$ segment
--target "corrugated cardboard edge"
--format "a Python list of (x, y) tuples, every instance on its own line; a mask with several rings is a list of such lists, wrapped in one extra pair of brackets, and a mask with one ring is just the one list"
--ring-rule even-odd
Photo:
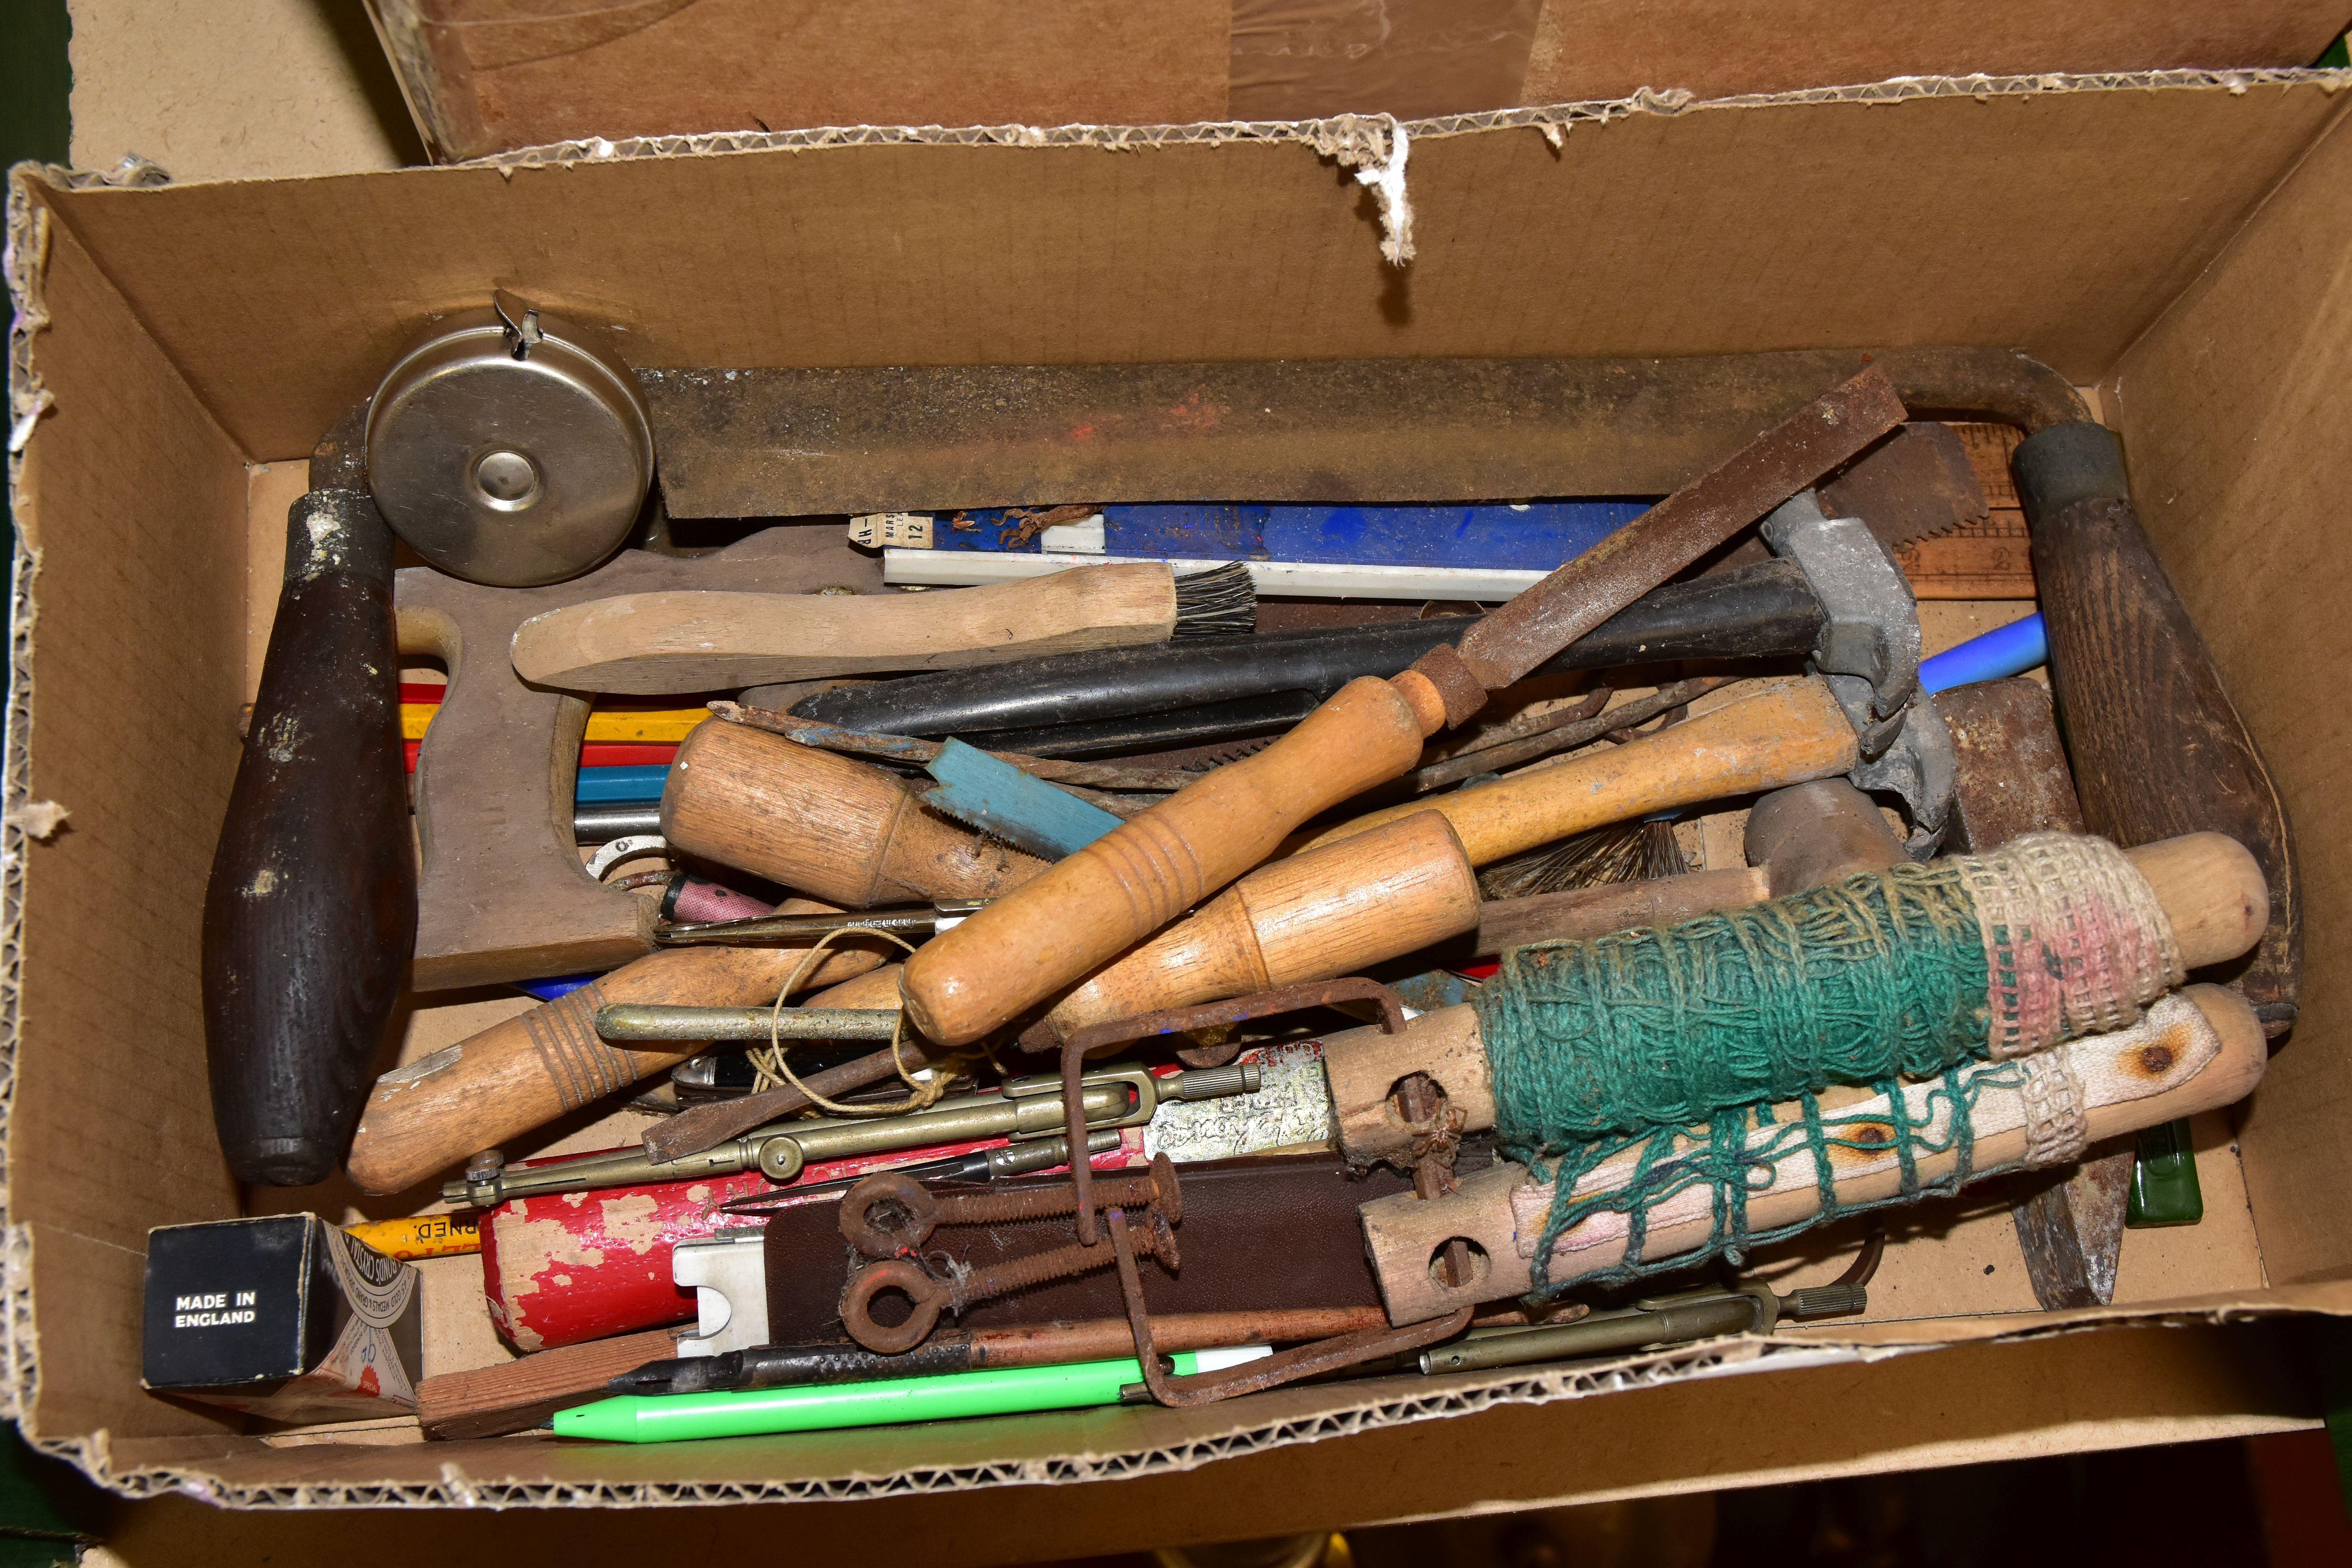
[[(1363, 1400), (1253, 1421), (1258, 1400), (1221, 1407), (1239, 1421), (1176, 1445), (1026, 1461), (927, 1467), (768, 1483), (562, 1484), (468, 1475), (452, 1455), (435, 1483), (235, 1486), (190, 1465), (116, 1468), (106, 1431), (37, 1444), (116, 1491), (135, 1497), (176, 1492), (240, 1508), (622, 1506), (856, 1500), (1009, 1485), (1060, 1484), (1173, 1473), (1259, 1449), (1514, 1405), (1541, 1405), (1709, 1376), (1866, 1362), (1969, 1340), (2020, 1340), (2108, 1325), (2213, 1323), (2314, 1311), (2352, 1316), (2352, 1282), (2283, 1289), (2258, 1298), (2214, 1298), (2079, 1313), (1938, 1321), (1937, 1340), (1906, 1338), (1906, 1325), (1888, 1325), (1867, 1336), (1736, 1340), (1588, 1363), (1402, 1384), (1390, 1379), (1362, 1386)], [(1575, 125), (1701, 110), (1831, 103), (1874, 105), (1950, 97), (2002, 98), (2089, 91), (2223, 90), (2315, 85), (2330, 93), (2352, 84), (2352, 71), (2259, 69), (1916, 79), (1693, 102), (1686, 94), (1643, 92), (1622, 100), (1496, 110), (1415, 121), (1353, 115), (1323, 121), (1139, 127), (855, 127), (572, 142), (519, 151), (462, 165), (510, 171), (604, 161), (887, 144), (1090, 146), (1114, 151), (1243, 142), (1297, 142), (1360, 170), (1398, 171), (1409, 139), (1515, 128), (1537, 129), (1556, 147)], [(22, 165), (10, 173), (5, 268), (12, 302), (8, 500), (16, 529), (9, 627), (9, 695), (0, 769), (0, 1149), (5, 1151), (19, 1022), (26, 832), (18, 820), (29, 792), (29, 722), (37, 555), (26, 546), (19, 507), (22, 448), (47, 400), (32, 363), (32, 341), (47, 322), (42, 278), (47, 220), (28, 182), (66, 189), (159, 184), (165, 176), (152, 165), (135, 159), (107, 174)], [(37, 1388), (38, 1354), (31, 1294), (31, 1237), (9, 1215), (0, 1184), (0, 1415), (17, 1418)], [(1392, 221), (1388, 241), (1405, 250), (1404, 222)]]

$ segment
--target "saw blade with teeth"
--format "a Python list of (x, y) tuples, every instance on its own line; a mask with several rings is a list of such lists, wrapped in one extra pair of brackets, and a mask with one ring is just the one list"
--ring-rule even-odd
[(1947, 533), (1962, 525), (1981, 522), (1990, 515), (1990, 504), (1965, 443), (1949, 426), (1934, 421), (1908, 422), (1816, 491), (1825, 515), (1857, 518), (1889, 549)]

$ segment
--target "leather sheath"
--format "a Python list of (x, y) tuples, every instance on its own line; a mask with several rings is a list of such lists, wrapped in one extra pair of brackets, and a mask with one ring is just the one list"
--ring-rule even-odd
[[(1367, 1255), (1357, 1208), (1365, 1202), (1412, 1189), (1411, 1177), (1385, 1169), (1352, 1173), (1337, 1153), (1242, 1158), (1180, 1166), (1181, 1219), (1176, 1229), (1181, 1268), (1172, 1275), (1155, 1260), (1140, 1261), (1146, 1301), (1153, 1313), (1379, 1306), (1380, 1289)], [(867, 1260), (853, 1253), (839, 1231), (837, 1201), (783, 1209), (767, 1222), (765, 1250), (770, 1343), (793, 1344), (841, 1339), (840, 1300), (850, 1268)], [(965, 1328), (1122, 1317), (1125, 1310), (1115, 1267), (1106, 1268), (969, 1307), (960, 1321)], [(950, 1257), (975, 1268), (1074, 1243), (1073, 1220), (1064, 1215), (1019, 1225), (939, 1226), (920, 1248), (936, 1270)], [(1044, 1176), (992, 1184), (991, 1191), (1060, 1185), (1066, 1178)]]

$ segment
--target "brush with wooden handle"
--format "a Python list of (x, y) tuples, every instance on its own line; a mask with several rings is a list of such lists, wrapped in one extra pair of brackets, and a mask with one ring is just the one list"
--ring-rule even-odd
[(910, 1017), (929, 1037), (952, 1047), (980, 1037), (1115, 956), (1265, 859), (1300, 823), (1414, 764), (1425, 736), (1471, 717), (1491, 691), (1509, 683), (1903, 422), (1903, 404), (1883, 374), (1865, 369), (1482, 621), (1455, 649), (1443, 646), (1393, 679), (1357, 679), (1266, 750), (1220, 769), (1059, 863), (1015, 896), (1002, 899), (922, 950), (908, 963), (903, 988)]
[[(2259, 1019), (2237, 993), (2200, 984), (2158, 1000), (2140, 1023), (2111, 1034), (2086, 1036), (2028, 1059), (2032, 1088), (2013, 1087), (2021, 1064), (1980, 1064), (1961, 1069), (1963, 1079), (1982, 1078), (1965, 1137), (1948, 1127), (1950, 1097), (1940, 1082), (1903, 1083), (1904, 1116), (1898, 1121), (1886, 1093), (1857, 1089), (1817, 1097), (1837, 1141), (1827, 1147), (1834, 1195), (1841, 1209), (1897, 1198), (1958, 1173), (1963, 1148), (1968, 1160), (1966, 1180), (2064, 1161), (2084, 1142), (2091, 1142), (2234, 1103), (2258, 1084), (2269, 1058)], [(1465, 1177), (1453, 1193), (1423, 1200), (1407, 1193), (1361, 1206), (1366, 1242), (1392, 1321), (1423, 1321), (1475, 1302), (1523, 1296), (1534, 1287), (1533, 1251), (1554, 1200), (1554, 1188), (1507, 1162)], [(1718, 1205), (1727, 1206), (1711, 1180), (1691, 1181), (1654, 1198), (1621, 1199), (1621, 1206), (1599, 1208), (1559, 1234), (1549, 1263), (1549, 1286), (1559, 1289), (1629, 1261), (1629, 1254), (1646, 1266), (1723, 1245)], [(1790, 1134), (1803, 1128), (1808, 1107), (1793, 1102), (1773, 1107), (1773, 1121), (1750, 1127), (1745, 1135), (1750, 1160), (1738, 1168), (1750, 1234), (1767, 1234), (1817, 1219), (1824, 1207), (1813, 1154)], [(1579, 1179), (1578, 1197), (1628, 1193), (1650, 1156), (1645, 1145), (1618, 1155)], [(1459, 1240), (1478, 1264), (1456, 1285), (1441, 1277), (1431, 1259)], [(1906, 1128), (1942, 1141), (1916, 1151), (1906, 1173), (1896, 1150)], [(1624, 1200), (1638, 1204), (1643, 1213), (1638, 1252), (1633, 1252)], [(2047, 1111), (2072, 1100), (2080, 1119), (2056, 1128)], [(1678, 1153), (1705, 1148), (1704, 1142), (1676, 1139)]]
[[(679, 1003), (742, 1005), (772, 1001), (809, 950), (795, 948), (675, 948), (643, 957), (554, 1000), (381, 1077), (367, 1100), (347, 1163), (348, 1173), (365, 1192), (400, 1192), (458, 1163), (682, 1061), (708, 1047), (698, 1041), (621, 1047), (600, 1039), (593, 1024), (599, 1008), (613, 1003)], [(883, 963), (881, 952), (859, 946), (836, 946), (803, 984), (837, 988)], [(779, 907), (780, 914), (836, 912), (827, 905), (794, 899)], [(859, 993), (840, 1005), (874, 1005)]]
[(682, 742), (666, 784), (661, 810), (661, 832), (672, 848), (746, 871), (849, 909), (933, 899), (997, 898), (1047, 870), (1047, 862), (983, 837), (927, 811), (909, 788), (887, 771), (740, 724), (711, 721), (696, 727)]
[(928, 595), (788, 595), (717, 592), (657, 592), (619, 595), (547, 612), (520, 625), (510, 644), (514, 668), (527, 681), (572, 690), (646, 695), (706, 691), (873, 672), (959, 668), (1046, 654), (1162, 643), (1176, 637), (1248, 632), (1255, 624), (1255, 595), (1245, 568), (1238, 564), (1179, 578), (1164, 563), (1134, 563), (1077, 567), (1034, 579)]

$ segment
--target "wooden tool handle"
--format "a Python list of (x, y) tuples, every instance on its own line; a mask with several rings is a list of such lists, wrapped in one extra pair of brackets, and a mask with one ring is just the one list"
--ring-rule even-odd
[(788, 595), (687, 591), (617, 595), (549, 612), (523, 623), (511, 640), (515, 671), (530, 682), (574, 690), (641, 694), (699, 692), (874, 671), (945, 669), (1035, 656), (1166, 641), (1178, 616), (1173, 574), (1160, 562), (1079, 567), (1023, 581), (926, 595)]
[(680, 746), (662, 799), (662, 832), (672, 847), (851, 909), (918, 899), (998, 898), (1045, 872), (1048, 863), (957, 826), (929, 812), (898, 780), (883, 770), (740, 724), (711, 722), (698, 726)]
[(1423, 811), (1359, 838), (1261, 868), (1202, 909), (1087, 980), (1047, 1014), (1047, 1023), (1060, 1037), (1090, 1024), (1349, 973), (1473, 928), (1480, 901), (1475, 877), (1450, 825), (1437, 812)]
[(2294, 1018), (2302, 942), (2299, 877), (2287, 813), (2258, 748), (2229, 698), (2218, 668), (2154, 552), (2131, 502), (2115, 437), (2099, 425), (2078, 422), (2053, 426), (2027, 438), (2013, 457), (2019, 487), (2031, 527), (2032, 557), (2049, 641), (2051, 683), (2087, 828), (2126, 847), (2204, 829), (2223, 833), (2251, 848), (2264, 869), (2270, 890), (2268, 923), (2260, 946), (2233, 978), (2273, 1033), (2283, 1032)]
[(909, 1016), (928, 1037), (951, 1047), (976, 1039), (1121, 952), (1265, 858), (1299, 822), (1411, 767), (1444, 715), (1433, 700), (1417, 703), (1397, 683), (1365, 677), (1352, 681), (1265, 751), (1219, 769), (1060, 862), (1013, 897), (1001, 899), (923, 948), (908, 964), (904, 990)]
[[(1413, 1019), (1403, 1036), (1389, 1035), (1375, 1026), (1327, 1037), (1323, 1051), (1342, 1146), (1354, 1163), (1387, 1158), (1411, 1140), (1388, 1096), (1396, 1080), (1413, 1072), (1428, 1073), (1453, 1105), (1467, 1114), (1466, 1131), (1486, 1131), (1494, 1125), (1493, 1085), (1475, 1013), (1467, 1005), (1432, 1011)], [(2268, 916), (2261, 868), (2248, 850), (2219, 834), (2195, 834), (2125, 852), (2147, 880), (2173, 929), (2188, 968), (2224, 962), (2252, 949), (2264, 931)], [(1794, 861), (1819, 862), (1801, 834), (1781, 837)], [(1822, 841), (1829, 845), (1844, 835), (1832, 833)]]
[[(2194, 1010), (2168, 1027), (2156, 1023), (2060, 1047), (2084, 1092), (2086, 1130), (2091, 1142), (2236, 1102), (2258, 1084), (2268, 1057), (2260, 1023), (2242, 996), (2218, 987), (2200, 984), (2182, 992)], [(1526, 1170), (1507, 1163), (1471, 1176), (1444, 1198), (1380, 1198), (1362, 1208), (1367, 1241), (1393, 1321), (1421, 1321), (1468, 1303), (1523, 1294), (1531, 1285), (1531, 1259), (1519, 1254), (1520, 1237), (1531, 1240), (1543, 1209), (1525, 1206)], [(1801, 1144), (1771, 1163), (1769, 1184), (1750, 1173), (1747, 1221), (1756, 1232), (1801, 1222), (1821, 1211), (1822, 1196), (1810, 1155)], [(1711, 1188), (1701, 1183), (1650, 1208), (1641, 1255), (1649, 1261), (1676, 1257), (1705, 1246), (1711, 1231)], [(1549, 1275), (1555, 1283), (1613, 1268), (1625, 1256), (1625, 1215), (1604, 1211), (1590, 1217), (1562, 1238), (1570, 1249), (1554, 1256)], [(1893, 1197), (1902, 1190), (1903, 1171), (1889, 1152), (1841, 1146), (1831, 1152), (1836, 1194), (1843, 1205)], [(1990, 1109), (1979, 1104), (1979, 1132), (1969, 1148), (1973, 1169), (1994, 1171), (2024, 1158), (2028, 1137), (2012, 1111), (2005, 1127), (1985, 1129)], [(1430, 1258), (1454, 1237), (1469, 1241), (1484, 1265), (1469, 1285), (1457, 1289), (1444, 1285), (1430, 1268)], [(1610, 1162), (1579, 1183), (1580, 1193), (1621, 1189), (1633, 1176), (1639, 1152)], [(1957, 1164), (1956, 1148), (1920, 1152), (1916, 1175), (1923, 1184), (1948, 1175)], [(1868, 1101), (1871, 1090), (1822, 1097), (1825, 1111)], [(1793, 1103), (1776, 1108), (1776, 1117), (1802, 1120), (1804, 1109)], [(1532, 1205), (1549, 1203), (1552, 1189), (1544, 1186)], [(2200, 1038), (2208, 1026), (2216, 1040)]]
[[(652, 953), (562, 996), (380, 1078), (365, 1108), (348, 1163), (349, 1174), (366, 1192), (400, 1192), (465, 1159), (662, 1070), (707, 1047), (690, 1041), (638, 1047), (610, 1045), (594, 1033), (594, 1014), (604, 1005), (625, 1002), (740, 1005), (772, 1000), (805, 954), (806, 948), (686, 948)], [(883, 961), (877, 952), (853, 947), (832, 950), (806, 984), (830, 985), (873, 969)], [(793, 900), (779, 907), (781, 913), (834, 913), (827, 906)]]
[(364, 489), (322, 488), (302, 497), (290, 509), (285, 572), (257, 697), (206, 889), (200, 963), (208, 1068), (216, 1130), (230, 1169), (241, 1181), (303, 1186), (331, 1175), (346, 1145), (416, 942), (417, 889), (398, 719), (389, 531)]
[(1474, 865), (1484, 865), (1586, 829), (1665, 809), (1848, 773), (1857, 763), (1856, 734), (1824, 683), (1809, 678), (1774, 682), (1737, 700), (1626, 744), (1539, 767), (1443, 796), (1370, 814), (1318, 836), (1304, 847), (1319, 848), (1421, 810), (1438, 809), (1453, 822)]

